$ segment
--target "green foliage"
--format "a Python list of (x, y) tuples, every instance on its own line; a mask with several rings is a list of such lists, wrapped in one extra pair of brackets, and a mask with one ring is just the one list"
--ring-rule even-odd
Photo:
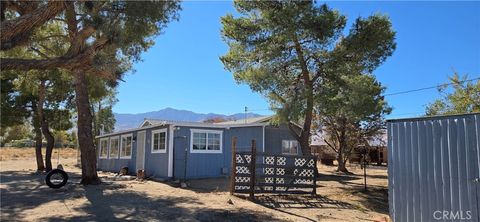
[(4, 130), (4, 141), (3, 139), (2, 143), (7, 143), (11, 141), (17, 140), (28, 139), (34, 137), (31, 135), (31, 131), (29, 126), (25, 124), (18, 124), (20, 125), (15, 125), (2, 130)]
[[(395, 33), (392, 29), (389, 19), (385, 16), (375, 14), (367, 18), (357, 18), (348, 35), (342, 34), (346, 24), (346, 17), (325, 5), (317, 6), (312, 1), (235, 1), (235, 6), (242, 16), (236, 19), (233, 15), (224, 16), (221, 21), (223, 25), (222, 34), (230, 49), (221, 59), (227, 70), (231, 71), (237, 82), (248, 84), (252, 90), (262, 93), (268, 98), (272, 106), (284, 120), (297, 121), (306, 114), (306, 100), (310, 95), (317, 96), (323, 94), (326, 80), (340, 78), (342, 74), (351, 73), (369, 73), (381, 64), (395, 49)], [(312, 81), (312, 87), (308, 86), (308, 81)]]
[(325, 93), (317, 96), (318, 103), (323, 104), (317, 108), (319, 116), (338, 117), (345, 118), (354, 123), (382, 122), (384, 116), (392, 111), (382, 95), (385, 89), (375, 78), (373, 75), (367, 75), (362, 74), (358, 75), (342, 75), (339, 80), (325, 84)]
[(477, 82), (468, 81), (468, 75), (459, 76), (456, 72), (454, 75), (449, 78), (451, 85), (451, 89), (449, 86), (445, 85), (439, 87), (438, 90), (442, 97), (429, 104), (426, 108), (426, 115), (431, 116), (437, 115), (456, 114), (471, 113), (476, 112), (480, 112), (480, 80), (475, 81)]
[(14, 81), (16, 77), (9, 76), (6, 71), (1, 73), (0, 78), (1, 82), (0, 89), (0, 119), (1, 121), (0, 128), (4, 128), (20, 124), (25, 121), (28, 116), (27, 106), (28, 104), (28, 99), (22, 94), (18, 93), (15, 89)]
[(292, 129), (298, 137), (303, 153), (309, 153), (309, 142), (312, 120), (314, 113), (321, 121), (326, 120), (333, 126), (330, 132), (334, 133), (337, 124), (353, 126), (358, 135), (365, 135), (365, 131), (359, 134), (357, 129), (369, 129), (369, 133), (378, 129), (383, 116), (391, 110), (380, 95), (383, 89), (371, 73), (391, 55), (395, 49), (395, 33), (388, 17), (376, 13), (366, 18), (357, 18), (351, 27), (348, 34), (344, 34), (347, 18), (324, 4), (318, 6), (312, 1), (235, 1), (235, 6), (241, 17), (235, 17), (230, 14), (223, 17), (221, 21), (223, 26), (222, 35), (230, 50), (220, 58), (228, 71), (232, 72), (237, 83), (248, 84), (252, 90), (260, 93), (268, 99), (272, 109), (276, 111), (276, 120), (281, 123), (298, 122), (304, 124), (300, 131)]

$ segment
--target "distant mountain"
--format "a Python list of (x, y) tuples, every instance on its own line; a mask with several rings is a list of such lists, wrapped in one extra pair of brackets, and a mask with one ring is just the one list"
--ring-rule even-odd
[[(115, 131), (132, 128), (138, 127), (142, 123), (145, 118), (168, 120), (183, 121), (200, 122), (208, 119), (217, 118), (222, 118), (230, 120), (245, 119), (245, 113), (239, 113), (231, 115), (218, 114), (212, 113), (205, 114), (192, 112), (187, 110), (179, 110), (172, 108), (167, 108), (157, 111), (134, 114), (130, 114), (114, 113), (116, 120)], [(254, 113), (247, 113), (247, 118), (255, 117), (259, 117), (263, 115), (261, 115)]]

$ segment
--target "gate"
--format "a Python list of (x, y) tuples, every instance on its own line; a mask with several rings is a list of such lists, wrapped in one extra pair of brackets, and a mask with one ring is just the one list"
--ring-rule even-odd
[(239, 193), (249, 194), (252, 200), (255, 194), (262, 193), (291, 194), (316, 194), (317, 164), (316, 157), (312, 156), (281, 155), (256, 152), (255, 140), (252, 140), (252, 147), (251, 151), (245, 151), (237, 152), (235, 148), (237, 139), (233, 137), (232, 146), (232, 172), (230, 184), (230, 194)]

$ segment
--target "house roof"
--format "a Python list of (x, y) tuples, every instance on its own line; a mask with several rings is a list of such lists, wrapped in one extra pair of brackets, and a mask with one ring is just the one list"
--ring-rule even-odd
[(251, 118), (241, 119), (230, 121), (214, 123), (214, 124), (219, 125), (238, 125), (243, 124), (262, 123), (267, 123), (274, 117), (272, 116), (262, 116), (258, 117), (255, 117)]
[(194, 122), (182, 121), (165, 120), (159, 119), (145, 119), (139, 127), (143, 127), (153, 125), (163, 125), (170, 124), (178, 126), (189, 126), (208, 127), (223, 128), (228, 127), (232, 127), (251, 126), (256, 124), (259, 125), (263, 125), (268, 124), (268, 122), (273, 117), (269, 116), (266, 117), (264, 116), (261, 117), (249, 118), (245, 120), (245, 119), (235, 121), (231, 121), (215, 123)]
[(220, 129), (237, 128), (242, 127), (246, 127), (265, 126), (269, 124), (268, 122), (255, 122), (247, 123), (229, 124), (226, 122), (219, 124), (208, 123), (198, 122), (176, 121), (169, 120), (153, 119), (145, 119), (140, 125), (139, 127), (120, 131), (96, 136), (98, 138), (110, 136), (127, 133), (156, 127), (161, 126), (167, 125), (189, 127), (215, 128)]

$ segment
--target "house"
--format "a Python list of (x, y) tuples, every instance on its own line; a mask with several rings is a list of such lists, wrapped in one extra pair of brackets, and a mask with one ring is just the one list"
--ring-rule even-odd
[(138, 128), (97, 136), (98, 150), (98, 169), (104, 171), (119, 172), (122, 167), (128, 167), (131, 174), (144, 169), (146, 176), (158, 178), (188, 179), (197, 178), (208, 178), (225, 176), (230, 173), (231, 160), (232, 138), (237, 137), (236, 151), (251, 150), (251, 141), (256, 140), (257, 152), (264, 152), (272, 154), (278, 154), (301, 155), (301, 149), (288, 127), (283, 125), (277, 126), (270, 123), (271, 117), (260, 117), (234, 121), (215, 123), (187, 122), (146, 119)]

